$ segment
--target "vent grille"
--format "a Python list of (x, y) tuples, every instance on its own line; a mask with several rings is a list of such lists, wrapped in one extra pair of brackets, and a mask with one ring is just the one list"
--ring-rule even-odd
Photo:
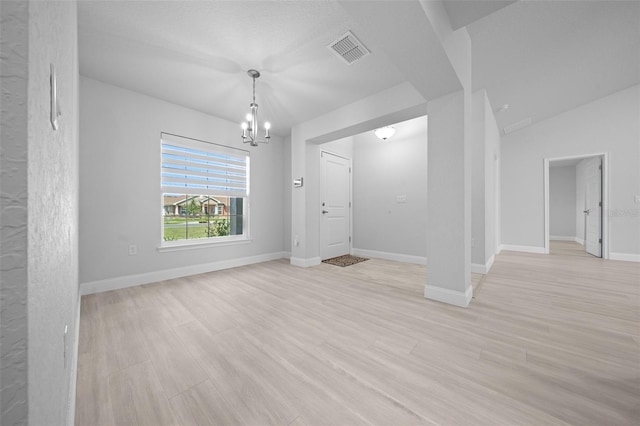
[(327, 46), (331, 50), (339, 56), (342, 60), (348, 64), (351, 64), (360, 59), (370, 54), (370, 52), (355, 36), (352, 32), (349, 31)]
[(530, 117), (528, 118), (520, 121), (505, 127), (504, 128), (504, 133), (505, 135), (510, 133), (528, 126), (531, 124), (531, 119)]

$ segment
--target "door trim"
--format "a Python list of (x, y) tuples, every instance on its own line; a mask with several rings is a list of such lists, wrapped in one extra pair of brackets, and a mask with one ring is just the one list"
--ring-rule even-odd
[(601, 253), (603, 259), (609, 259), (609, 217), (607, 213), (609, 204), (609, 161), (607, 152), (598, 153), (559, 157), (543, 158), (544, 182), (544, 253), (549, 254), (550, 247), (549, 224), (549, 165), (550, 161), (579, 159), (589, 159), (598, 157), (602, 157), (602, 210), (601, 233), (602, 242)]
[[(353, 160), (347, 156), (324, 149), (320, 149), (319, 166), (322, 167), (322, 157), (324, 153), (332, 155), (349, 161), (349, 166), (351, 171), (349, 174), (349, 202), (351, 207), (349, 209), (349, 231), (350, 239), (348, 247), (349, 249), (349, 254), (353, 254), (353, 176)], [(324, 183), (322, 177), (322, 172), (319, 173), (321, 177), (320, 181), (318, 199), (318, 205), (321, 209), (322, 201), (323, 187)], [(322, 238), (318, 238), (318, 252), (322, 259)], [(318, 222), (318, 231), (320, 236), (322, 232), (322, 217)]]

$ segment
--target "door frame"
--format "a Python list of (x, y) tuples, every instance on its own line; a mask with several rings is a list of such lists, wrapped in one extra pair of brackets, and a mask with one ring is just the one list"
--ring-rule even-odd
[(543, 159), (544, 175), (544, 253), (548, 255), (550, 251), (549, 234), (549, 161), (581, 159), (602, 158), (602, 207), (601, 235), (602, 241), (601, 253), (603, 259), (609, 259), (609, 219), (608, 215), (609, 195), (609, 161), (607, 152), (597, 153), (570, 156), (545, 158)]
[[(353, 254), (353, 160), (345, 155), (340, 154), (324, 149), (320, 149), (319, 163), (320, 169), (318, 204), (319, 208), (322, 209), (322, 200), (324, 185), (325, 184), (322, 178), (322, 158), (324, 153), (332, 155), (349, 161), (349, 166), (350, 170), (349, 177), (349, 201), (350, 205), (349, 212), (349, 233), (350, 239), (348, 247), (349, 249), (349, 254)], [(322, 238), (318, 238), (318, 251), (320, 259), (322, 259)], [(322, 234), (322, 215), (320, 215), (320, 219), (318, 225), (319, 236)]]

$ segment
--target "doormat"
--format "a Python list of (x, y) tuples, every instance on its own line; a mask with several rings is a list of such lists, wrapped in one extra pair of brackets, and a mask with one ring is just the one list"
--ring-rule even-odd
[(370, 259), (361, 257), (349, 255), (344, 255), (324, 260), (321, 262), (333, 265), (344, 267), (356, 264)]

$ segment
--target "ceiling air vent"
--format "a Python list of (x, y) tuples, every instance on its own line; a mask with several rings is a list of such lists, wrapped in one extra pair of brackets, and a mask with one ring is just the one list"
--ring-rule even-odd
[(505, 135), (528, 126), (531, 124), (531, 119), (530, 117), (528, 118), (512, 124), (508, 126), (504, 127), (504, 133)]
[(344, 61), (348, 64), (351, 64), (360, 59), (370, 54), (370, 52), (355, 36), (352, 32), (349, 31), (343, 35), (327, 46), (327, 47), (333, 51)]

